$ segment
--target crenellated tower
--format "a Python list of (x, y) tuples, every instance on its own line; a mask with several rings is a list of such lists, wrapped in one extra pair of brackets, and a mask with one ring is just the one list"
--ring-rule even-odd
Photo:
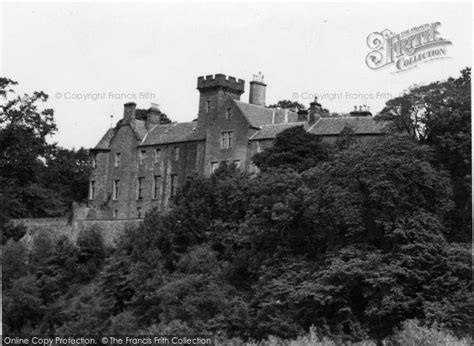
[(200, 93), (198, 119), (200, 126), (205, 125), (210, 118), (210, 116), (216, 113), (229, 98), (239, 100), (242, 93), (244, 93), (245, 87), (245, 81), (241, 79), (236, 79), (235, 77), (227, 76), (223, 74), (216, 74), (215, 76), (211, 75), (198, 77), (197, 88)]

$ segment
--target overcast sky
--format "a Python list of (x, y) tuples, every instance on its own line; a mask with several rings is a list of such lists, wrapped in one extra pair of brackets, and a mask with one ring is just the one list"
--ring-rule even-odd
[[(242, 4), (88, 3), (3, 3), (1, 21), (1, 74), (19, 82), (18, 90), (26, 93), (41, 89), (51, 95), (47, 106), (54, 109), (59, 130), (54, 139), (64, 147), (91, 147), (97, 143), (110, 124), (110, 114), (117, 122), (122, 116), (124, 103), (134, 101), (141, 108), (148, 108), (153, 101), (175, 121), (190, 121), (196, 117), (198, 106), (197, 76), (220, 73), (245, 79), (247, 88), (241, 99), (248, 102), (248, 84), (254, 73), (263, 72), (267, 86), (267, 105), (282, 99), (291, 99), (309, 105), (311, 94), (320, 94), (320, 103), (333, 112), (350, 112), (354, 105), (369, 105), (374, 113), (381, 110), (387, 99), (397, 96), (410, 85), (427, 83), (457, 75), (462, 68), (471, 65), (472, 33), (472, 11), (470, 3), (424, 3), (364, 3)], [(370, 70), (364, 61), (370, 50), (366, 44), (368, 34), (388, 29), (397, 33), (431, 22), (440, 22), (439, 35), (453, 43), (446, 48), (449, 59), (436, 60), (398, 74), (393, 66), (379, 70)], [(77, 100), (80, 96), (89, 100)]]

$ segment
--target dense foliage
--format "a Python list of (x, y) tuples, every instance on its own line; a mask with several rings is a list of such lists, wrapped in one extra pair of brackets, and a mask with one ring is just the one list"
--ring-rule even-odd
[(385, 109), (381, 113), (380, 118), (391, 120), (397, 130), (404, 131), (410, 134), (421, 143), (429, 145), (434, 150), (438, 164), (449, 171), (453, 185), (455, 206), (452, 210), (450, 220), (452, 227), (456, 232), (450, 235), (454, 240), (467, 241), (471, 239), (472, 202), (471, 197), (471, 169), (472, 165), (471, 154), (471, 68), (462, 69), (460, 78), (450, 78), (445, 81), (435, 82), (428, 85), (411, 87), (404, 95), (387, 102)]
[(286, 100), (281, 100), (276, 103), (277, 104), (272, 104), (267, 107), (270, 108), (276, 108), (291, 109), (295, 109), (299, 110), (301, 109), (305, 109), (305, 106), (302, 104), (296, 101)]
[(31, 95), (18, 95), (13, 88), (18, 83), (6, 78), (0, 78), (0, 203), (2, 207), (0, 211), (0, 225), (4, 239), (19, 232), (12, 232), (12, 226), (4, 224), (11, 218), (60, 216), (64, 215), (70, 210), (73, 201), (80, 202), (86, 199), (88, 190), (89, 158), (88, 151), (84, 149), (70, 150), (59, 147), (55, 144), (48, 141), (57, 130), (52, 109), (41, 109), (41, 104), (46, 102), (49, 96), (42, 92), (36, 92)]
[(310, 133), (305, 130), (303, 126), (295, 126), (281, 133), (275, 140), (273, 146), (259, 153), (255, 154), (252, 160), (260, 169), (264, 171), (270, 168), (289, 168), (301, 172), (315, 166), (319, 162), (327, 160), (329, 155), (329, 146), (321, 140), (319, 136)]
[[(368, 339), (381, 340), (405, 325), (394, 337), (403, 343), (409, 333), (418, 333), (421, 339), (428, 340), (423, 328), (406, 320), (418, 319), (423, 324), (440, 326), (461, 337), (473, 332), (474, 303), (471, 292), (471, 245), (465, 235), (471, 218), (454, 221), (455, 209), (467, 203), (457, 191), (458, 178), (436, 142), (423, 140), (406, 132), (360, 142), (354, 140), (329, 147), (300, 128), (293, 128), (279, 135), (274, 147), (254, 158), (262, 173), (252, 177), (240, 172), (233, 166), (221, 165), (210, 178), (190, 176), (173, 201), (173, 207), (169, 212), (151, 211), (140, 227), (127, 229), (114, 251), (103, 248), (98, 230), (82, 235), (75, 246), (65, 239), (37, 238), (30, 253), (13, 239), (4, 247), (4, 334), (14, 332), (80, 334), (110, 333), (159, 334), (208, 332), (230, 338), (264, 339), (271, 335), (283, 338), (295, 338), (312, 327), (313, 332), (340, 342)], [(458, 118), (454, 110), (443, 115)], [(442, 129), (437, 129), (437, 136), (442, 136)]]

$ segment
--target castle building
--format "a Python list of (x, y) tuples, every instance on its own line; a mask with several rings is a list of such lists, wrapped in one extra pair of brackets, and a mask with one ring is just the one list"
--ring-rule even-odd
[(293, 126), (302, 126), (310, 132), (322, 136), (325, 141), (335, 141), (343, 129), (349, 127), (356, 137), (367, 138), (385, 134), (385, 123), (375, 122), (368, 109), (356, 109), (347, 117), (325, 117), (322, 107), (316, 100), (310, 104), (309, 109), (297, 111), (265, 107), (266, 86), (261, 75), (256, 75), (250, 83), (249, 103), (240, 100), (245, 88), (244, 80), (220, 74), (197, 78), (197, 88), (200, 94), (197, 119), (191, 122), (162, 124), (162, 114), (154, 104), (146, 113), (146, 117), (137, 117), (136, 103), (125, 103), (123, 117), (114, 128), (109, 129), (95, 147), (91, 149), (92, 171), (90, 178), (89, 197), (89, 219), (132, 219), (143, 218), (146, 212), (155, 207), (166, 210), (170, 199), (184, 182), (187, 176), (193, 172), (208, 176), (224, 161), (235, 164), (240, 170), (257, 173), (257, 169), (250, 160), (254, 154), (272, 145), (277, 134)]

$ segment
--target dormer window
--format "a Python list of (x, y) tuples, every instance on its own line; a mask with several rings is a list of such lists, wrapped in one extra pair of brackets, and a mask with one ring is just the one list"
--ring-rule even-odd
[(206, 111), (208, 114), (211, 110), (211, 101), (209, 100), (208, 99), (206, 105), (207, 109), (206, 107)]
[(227, 108), (226, 112), (226, 116), (227, 120), (231, 119), (232, 111), (231, 113), (231, 108), (229, 108), (231, 107)]

